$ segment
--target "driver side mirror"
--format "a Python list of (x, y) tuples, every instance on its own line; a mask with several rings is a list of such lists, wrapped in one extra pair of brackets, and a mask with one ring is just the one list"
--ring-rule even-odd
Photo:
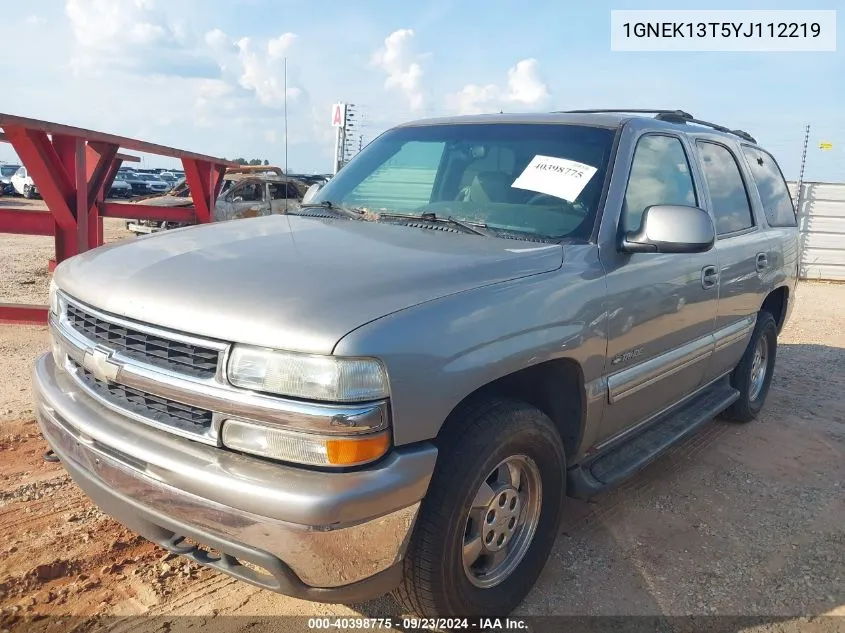
[(307, 203), (311, 201), (315, 197), (317, 193), (322, 187), (321, 183), (315, 183), (308, 187), (308, 188), (303, 196), (302, 203)]
[(233, 203), (234, 202), (241, 202), (243, 201), (243, 197), (241, 196), (236, 196), (232, 198)]
[(639, 230), (627, 232), (622, 238), (619, 251), (629, 253), (699, 253), (708, 251), (713, 247), (715, 240), (715, 228), (709, 213), (698, 207), (675, 205), (654, 205), (645, 209)]

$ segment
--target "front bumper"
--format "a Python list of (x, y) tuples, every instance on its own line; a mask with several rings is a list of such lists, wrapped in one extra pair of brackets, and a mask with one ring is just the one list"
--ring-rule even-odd
[(58, 370), (50, 354), (38, 358), (33, 375), (39, 428), (73, 479), (103, 511), (160, 546), (253, 584), (292, 596), (315, 601), (352, 603), (371, 599), (389, 591), (399, 582), (400, 566), (421, 500), (428, 487), (438, 451), (431, 444), (397, 451), (368, 469), (344, 473), (329, 473), (285, 466), (201, 444), (140, 425), (101, 406), (81, 391), (65, 372)]

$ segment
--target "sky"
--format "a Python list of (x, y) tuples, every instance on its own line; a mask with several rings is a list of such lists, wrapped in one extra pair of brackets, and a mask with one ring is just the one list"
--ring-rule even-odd
[[(330, 172), (334, 139), (330, 115), (333, 102), (355, 103), (363, 144), (396, 122), (436, 115), (624, 107), (684, 109), (697, 117), (747, 131), (776, 156), (789, 180), (798, 176), (806, 124), (811, 126), (805, 180), (845, 182), (845, 50), (841, 35), (836, 53), (621, 52), (609, 50), (611, 9), (712, 9), (711, 3), (595, 1), (590, 2), (475, 0), (430, 0), (418, 3), (375, 0), (357, 2), (286, 0), (38, 0), (3, 13), (0, 58), (5, 60), (0, 99), (0, 112), (65, 123), (227, 158), (259, 158), (285, 166), (285, 105), (287, 101), (287, 161), (291, 172)], [(838, 9), (837, 32), (845, 32), (842, 1), (796, 2), (735, 0), (721, 6), (734, 9)], [(176, 167), (175, 160), (144, 156), (145, 167)], [(0, 160), (16, 160), (11, 145), (0, 142)], [(833, 150), (821, 151), (819, 142), (833, 143)]]

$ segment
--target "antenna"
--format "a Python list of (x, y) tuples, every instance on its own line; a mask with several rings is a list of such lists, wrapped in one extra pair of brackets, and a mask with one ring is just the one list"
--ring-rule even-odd
[(288, 206), (288, 180), (287, 176), (288, 172), (288, 128), (287, 105), (287, 59), (285, 56), (284, 61), (284, 124), (284, 166), (285, 180), (284, 184), (285, 192), (285, 211), (287, 214)]

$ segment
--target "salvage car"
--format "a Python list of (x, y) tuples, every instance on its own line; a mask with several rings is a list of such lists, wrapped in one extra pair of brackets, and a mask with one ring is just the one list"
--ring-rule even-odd
[(22, 166), (13, 174), (10, 180), (14, 190), (17, 194), (29, 199), (39, 197), (39, 192), (33, 180), (26, 167)]
[[(280, 213), (296, 208), (308, 189), (307, 184), (296, 178), (286, 176), (280, 171), (271, 171), (277, 168), (264, 167), (261, 172), (250, 169), (236, 168), (227, 172), (213, 211), (213, 221), (217, 222), (222, 221), (247, 218)], [(136, 204), (171, 207), (187, 207), (193, 204), (188, 185), (182, 182), (165, 195), (144, 197), (138, 200)], [(145, 234), (173, 228), (179, 228), (188, 224), (169, 221), (147, 220), (133, 220), (127, 222), (126, 228), (137, 234)]]
[(131, 198), (133, 195), (133, 189), (127, 180), (124, 173), (117, 173), (109, 189), (108, 196), (112, 198)]
[(39, 358), (33, 371), (39, 429), (74, 480), (107, 514), (170, 551), (267, 589), (314, 601), (359, 603), (390, 591), (408, 613), (456, 618), (506, 615), (524, 599), (546, 563), (572, 496), (585, 499), (612, 488), (716, 416), (742, 424), (758, 417), (771, 386), (780, 334), (794, 307), (799, 247), (796, 213), (778, 163), (750, 134), (694, 118), (681, 110), (482, 115), (417, 121), (390, 129), (363, 149), (308, 201), (280, 215), (208, 224), (108, 245), (66, 260), (57, 267), (50, 295), (51, 352)]
[(21, 166), (16, 164), (3, 163), (5, 164), (0, 164), (0, 195), (12, 194), (15, 190), (12, 184), (11, 179)]

